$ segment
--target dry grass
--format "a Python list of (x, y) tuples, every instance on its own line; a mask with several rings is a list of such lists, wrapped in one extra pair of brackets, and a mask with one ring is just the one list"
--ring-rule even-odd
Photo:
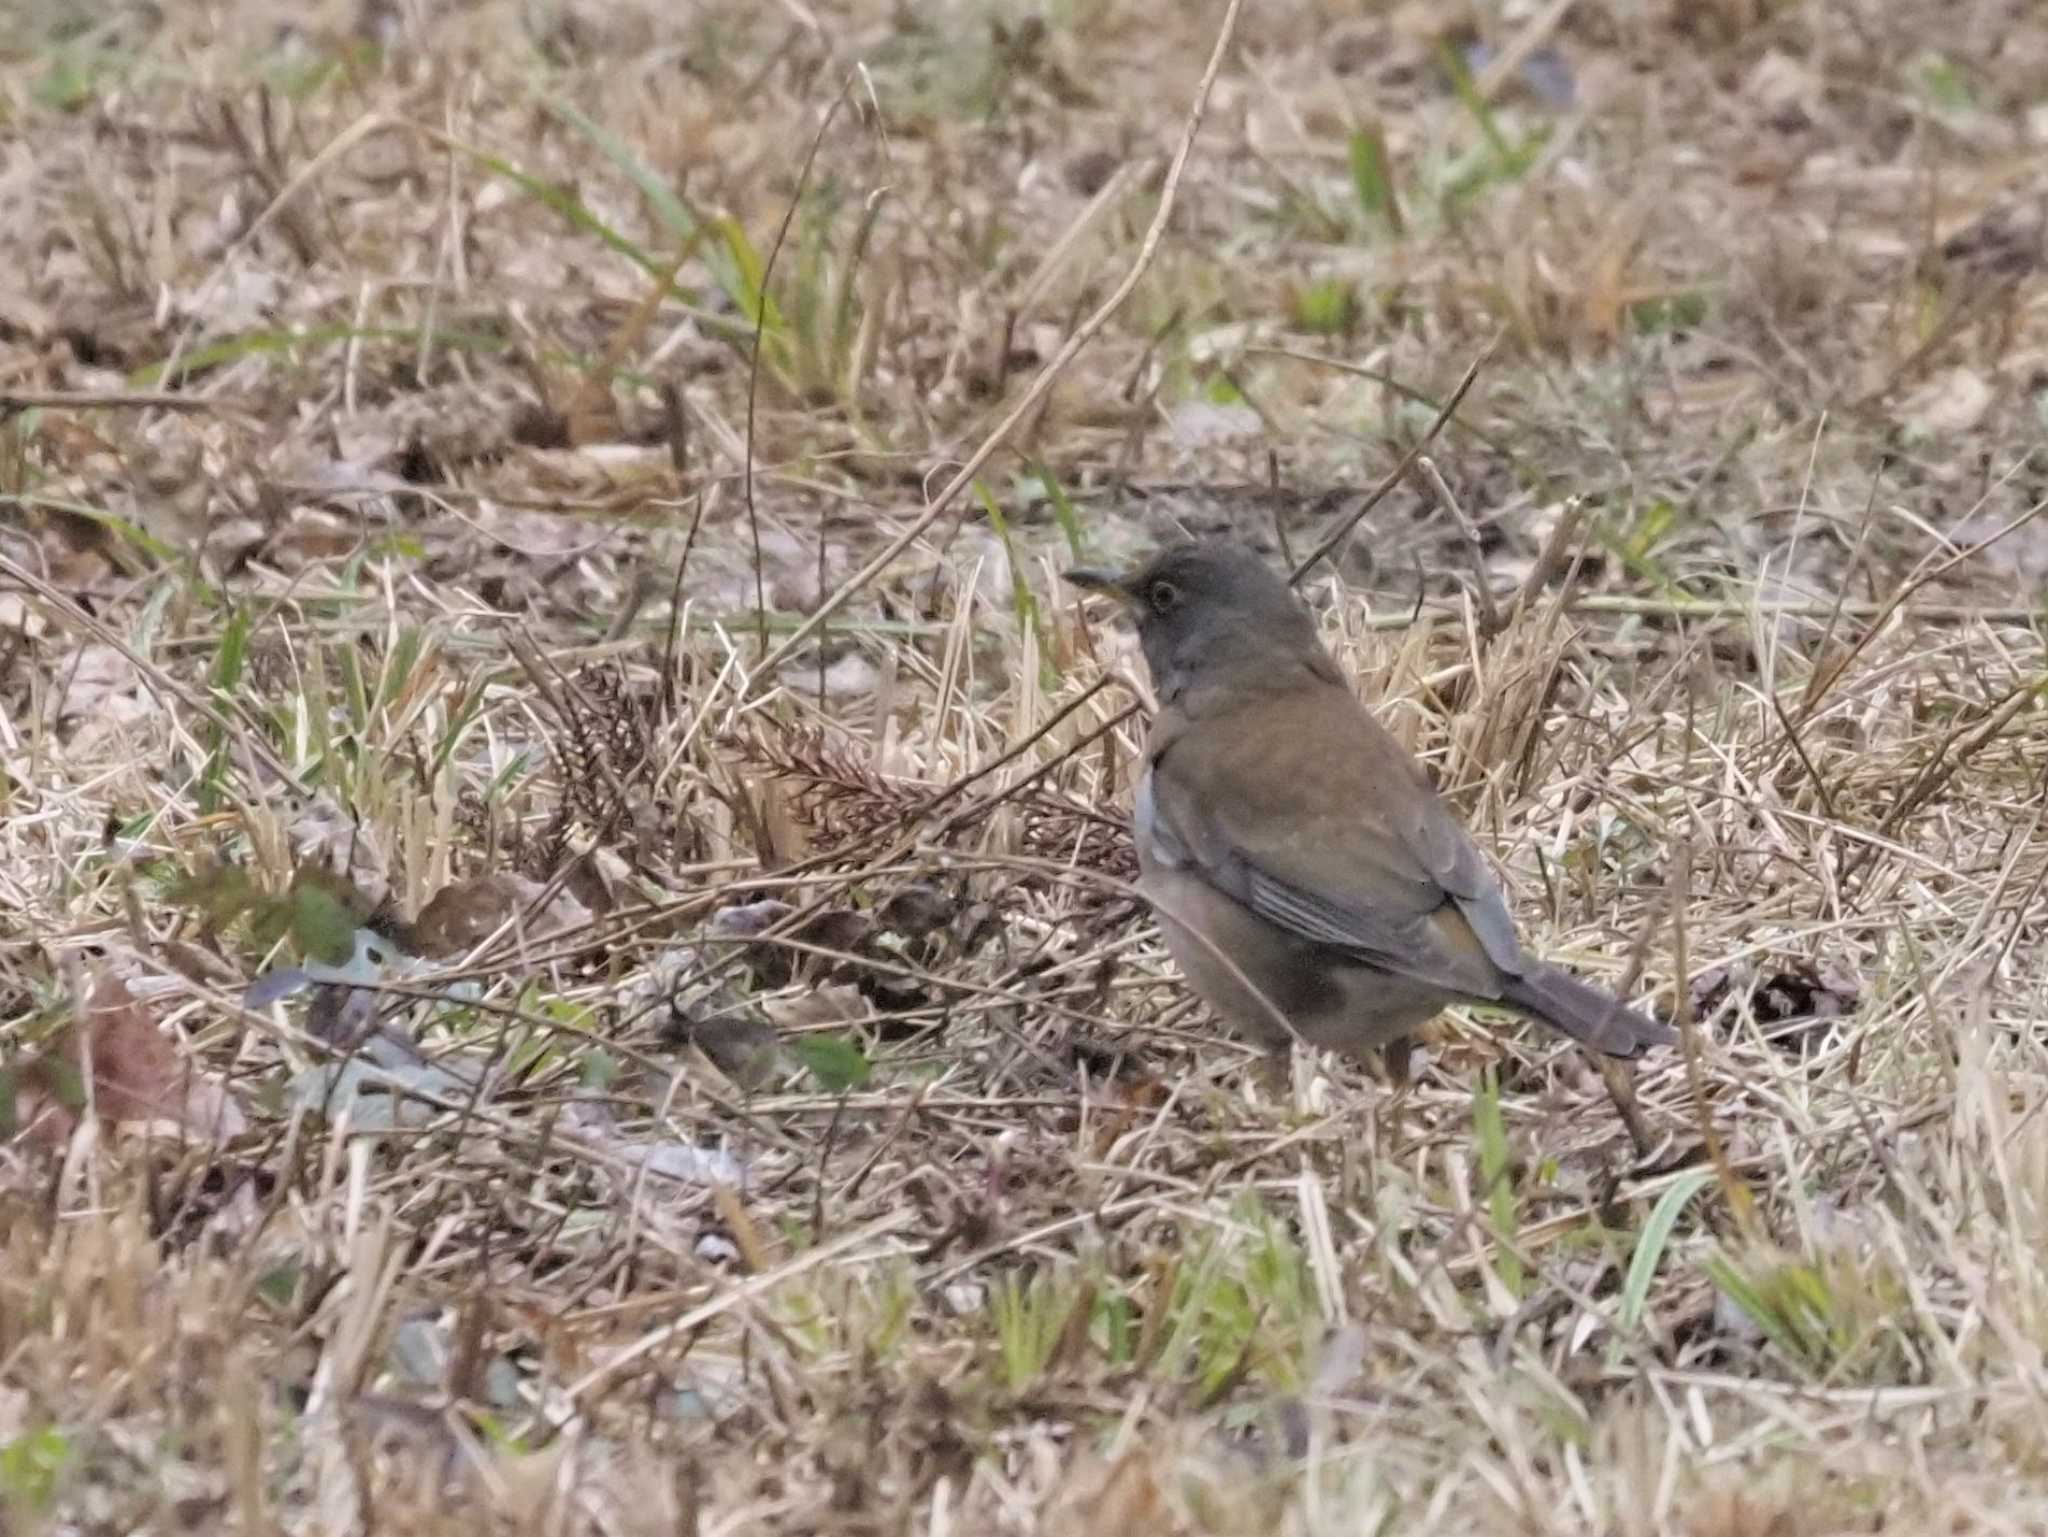
[[(1046, 8), (427, 1), (98, 7), (33, 0), (0, 50), (0, 1223), (0, 1523), (8, 1531), (1402, 1533), (2016, 1533), (2048, 1528), (2048, 1049), (2043, 1035), (2045, 423), (2048, 419), (2048, 23), (2017, 0), (1249, 7), (1156, 254), (1125, 305), (961, 496), (872, 581), (853, 587), (1132, 266), (1221, 10), (1089, 0)], [(1178, 526), (1304, 554), (1415, 441), (1472, 357), (1502, 341), (1432, 456), (1504, 601), (1534, 567), (1569, 495), (1584, 502), (1577, 572), (1483, 635), (1468, 538), (1421, 479), (1381, 503), (1311, 587), (1346, 666), (1474, 819), (1540, 948), (1688, 1020), (1687, 1045), (1638, 1073), (1639, 1147), (1584, 1060), (1537, 1033), (1447, 1016), (1407, 1091), (1316, 1059), (1276, 1095), (1180, 996), (1127, 884), (1133, 654), (1057, 589), (1071, 543), (1111, 558)]]

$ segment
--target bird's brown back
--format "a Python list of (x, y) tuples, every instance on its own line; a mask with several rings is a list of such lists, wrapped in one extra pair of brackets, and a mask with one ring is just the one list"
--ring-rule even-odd
[(1220, 884), (1243, 901), (1268, 882), (1280, 907), (1295, 893), (1304, 912), (1303, 931), (1318, 936), (1327, 922), (1335, 944), (1346, 934), (1391, 965), (1408, 961), (1449, 990), (1486, 998), (1498, 992), (1500, 973), (1518, 971), (1523, 959), (1497, 886), (1471, 842), (1411, 756), (1350, 693), (1324, 655), (1321, 666), (1277, 663), (1258, 687), (1243, 679), (1203, 679), (1163, 706), (1151, 744), (1155, 812)]

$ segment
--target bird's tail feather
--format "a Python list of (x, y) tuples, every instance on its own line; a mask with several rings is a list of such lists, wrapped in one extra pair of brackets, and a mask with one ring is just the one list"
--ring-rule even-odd
[(1668, 1044), (1675, 1038), (1669, 1027), (1630, 1007), (1611, 994), (1560, 969), (1544, 965), (1511, 980), (1503, 995), (1504, 1003), (1539, 1018), (1591, 1048), (1614, 1057), (1634, 1057), (1650, 1047)]

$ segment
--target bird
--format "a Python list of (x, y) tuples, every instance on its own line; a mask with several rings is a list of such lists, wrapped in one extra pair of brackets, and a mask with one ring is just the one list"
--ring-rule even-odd
[(1497, 1006), (1538, 1020), (1603, 1055), (1626, 1059), (1673, 1040), (1669, 1027), (1522, 947), (1501, 887), (1466, 830), (1411, 755), (1355, 696), (1302, 600), (1255, 552), (1230, 541), (1171, 544), (1128, 571), (1078, 566), (1063, 573), (1069, 584), (1116, 598), (1132, 612), (1157, 700), (1131, 818), (1142, 892), (1185, 979), (1227, 1025), (1278, 1060), (1298, 1041), (1368, 1061), (1377, 1053), (1402, 1082), (1414, 1031), (1452, 1002)]

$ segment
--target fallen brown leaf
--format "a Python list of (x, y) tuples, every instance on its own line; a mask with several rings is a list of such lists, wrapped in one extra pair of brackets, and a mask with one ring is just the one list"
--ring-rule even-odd
[(238, 1135), (248, 1124), (238, 1105), (222, 1084), (187, 1062), (159, 1025), (148, 1004), (134, 997), (123, 977), (102, 971), (78, 1016), (52, 1039), (42, 1054), (21, 1073), (17, 1117), (22, 1136), (45, 1147), (61, 1147), (75, 1131), (87, 1103), (107, 1122), (171, 1122), (199, 1136), (226, 1138)]

